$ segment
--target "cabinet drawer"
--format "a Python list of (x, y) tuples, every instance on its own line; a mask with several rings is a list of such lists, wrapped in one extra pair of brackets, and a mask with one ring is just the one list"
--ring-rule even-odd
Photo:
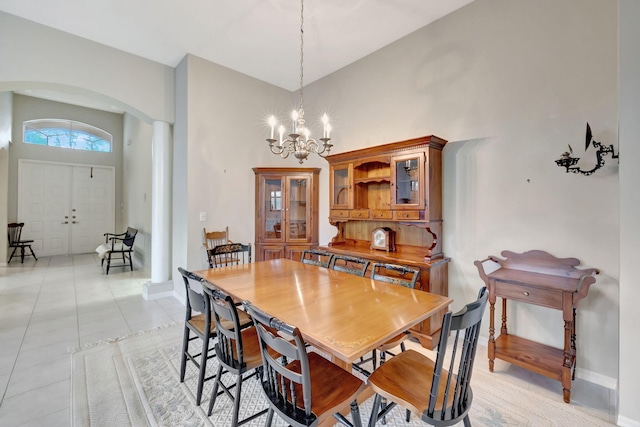
[(348, 218), (349, 216), (349, 210), (331, 210), (330, 212), (330, 216), (333, 218)]
[(495, 288), (496, 296), (514, 300), (557, 309), (562, 309), (562, 291), (548, 290), (539, 289), (526, 286), (502, 282), (495, 282)]
[(392, 217), (392, 211), (388, 210), (371, 210), (371, 218), (382, 219), (391, 219)]
[(369, 210), (353, 210), (351, 211), (350, 212), (350, 218), (362, 219), (363, 218), (369, 218)]
[(394, 219), (399, 220), (416, 220), (420, 219), (420, 211), (394, 211)]

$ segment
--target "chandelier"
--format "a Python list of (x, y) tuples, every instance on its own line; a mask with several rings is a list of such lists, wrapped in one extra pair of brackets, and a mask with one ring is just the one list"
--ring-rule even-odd
[[(304, 0), (301, 0), (300, 37), (300, 99), (299, 108), (291, 112), (292, 127), (291, 132), (285, 140), (285, 127), (277, 123), (275, 116), (271, 116), (268, 121), (270, 128), (270, 138), (266, 139), (272, 153), (279, 155), (284, 159), (293, 153), (301, 165), (310, 153), (315, 153), (322, 157), (326, 157), (330, 152), (330, 148), (334, 145), (329, 143), (330, 139), (331, 126), (327, 114), (322, 115), (323, 131), (323, 137), (317, 139), (322, 142), (320, 144), (316, 139), (312, 138), (309, 130), (305, 125), (303, 102), (304, 70)], [(275, 140), (274, 136), (276, 127), (278, 127), (279, 139)]]

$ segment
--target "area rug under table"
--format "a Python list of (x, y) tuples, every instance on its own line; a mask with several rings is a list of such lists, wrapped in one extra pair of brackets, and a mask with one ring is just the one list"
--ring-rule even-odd
[[(206, 382), (201, 406), (195, 406), (196, 375), (198, 370), (189, 362), (185, 382), (180, 384), (179, 376), (182, 324), (176, 324), (91, 345), (75, 350), (72, 356), (72, 426), (230, 426), (232, 403), (223, 395), (219, 397), (211, 417), (206, 416), (213, 381)], [(474, 400), (470, 414), (472, 425), (477, 426), (606, 426), (612, 425), (561, 401), (543, 397), (510, 382), (502, 376), (476, 369), (472, 382)], [(243, 383), (240, 419), (244, 418), (268, 406), (256, 377)], [(405, 420), (405, 410), (397, 406), (387, 417), (387, 427), (426, 425), (413, 416), (408, 424)], [(364, 426), (368, 421), (372, 403), (372, 397), (359, 406)], [(264, 426), (265, 415), (243, 425), (250, 426)], [(208, 374), (216, 373), (217, 363), (215, 358), (208, 363)], [(287, 426), (282, 420), (275, 416), (273, 426)]]

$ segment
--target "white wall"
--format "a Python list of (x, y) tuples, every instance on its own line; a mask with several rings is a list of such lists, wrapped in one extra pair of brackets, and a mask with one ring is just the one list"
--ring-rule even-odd
[(640, 3), (635, 0), (621, 0), (619, 13), (620, 31), (620, 71), (619, 130), (621, 151), (620, 170), (620, 292), (620, 327), (619, 426), (640, 427), (640, 407), (638, 403), (640, 392), (640, 366), (637, 361), (640, 350), (640, 344), (636, 327), (640, 322), (640, 312), (637, 307), (637, 303), (640, 299), (640, 288), (638, 284), (637, 267), (640, 256), (640, 225), (637, 220), (640, 216), (640, 199), (638, 188), (640, 173), (637, 162), (640, 157), (640, 122), (637, 115), (640, 109), (640, 29), (637, 24), (640, 13)]
[[(540, 248), (560, 257), (578, 257), (585, 267), (598, 267), (602, 273), (577, 312), (578, 374), (613, 387), (618, 374), (617, 358), (618, 338), (618, 164), (609, 158), (604, 168), (590, 177), (566, 173), (554, 163), (570, 143), (578, 156), (595, 160), (593, 152), (584, 153), (585, 123), (590, 122), (596, 141), (617, 145), (617, 3), (603, 0), (579, 0), (520, 2), (501, 0), (479, 0), (341, 70), (305, 89), (306, 108), (326, 107), (335, 121), (335, 152), (339, 152), (433, 133), (450, 141), (444, 151), (444, 253), (451, 258), (449, 288), (456, 309), (474, 297), (482, 284), (472, 261), (506, 250), (523, 251)], [(563, 324), (560, 312), (522, 305), (509, 313), (511, 331), (561, 348), (563, 344)], [(336, 232), (325, 219), (328, 215), (328, 205), (321, 205), (321, 242), (327, 242)], [(328, 201), (327, 187), (322, 187), (321, 201)]]
[(158, 120), (172, 123), (174, 119), (174, 70), (170, 67), (38, 24), (0, 11), (0, 56), (4, 64), (0, 69), (0, 90), (41, 89), (57, 90), (64, 93), (88, 95), (97, 100), (108, 102), (121, 110), (126, 111), (147, 121)]
[[(202, 228), (220, 230), (229, 225), (231, 239), (245, 243), (254, 242), (254, 176), (252, 168), (258, 166), (281, 165), (280, 159), (268, 153), (266, 119), (270, 111), (290, 111), (292, 96), (289, 92), (189, 54), (180, 64), (176, 72), (176, 87), (179, 91), (174, 135), (174, 255), (172, 273), (175, 277), (178, 265), (193, 270), (207, 267), (202, 251)], [(207, 221), (199, 221), (199, 212), (206, 212)], [(183, 285), (176, 282), (178, 290)]]

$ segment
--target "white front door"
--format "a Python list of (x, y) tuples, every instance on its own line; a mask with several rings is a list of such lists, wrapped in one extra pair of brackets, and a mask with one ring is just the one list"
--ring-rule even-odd
[(93, 252), (104, 240), (104, 233), (113, 232), (114, 220), (113, 168), (82, 166), (74, 166), (72, 174), (72, 187), (70, 224), (71, 238), (71, 244), (70, 253), (75, 254)]
[(76, 254), (93, 252), (98, 245), (104, 242), (104, 232), (114, 232), (114, 169), (110, 167), (95, 167), (20, 160), (19, 169), (18, 221), (25, 223), (23, 239), (34, 239), (33, 247), (38, 255), (46, 256)]

